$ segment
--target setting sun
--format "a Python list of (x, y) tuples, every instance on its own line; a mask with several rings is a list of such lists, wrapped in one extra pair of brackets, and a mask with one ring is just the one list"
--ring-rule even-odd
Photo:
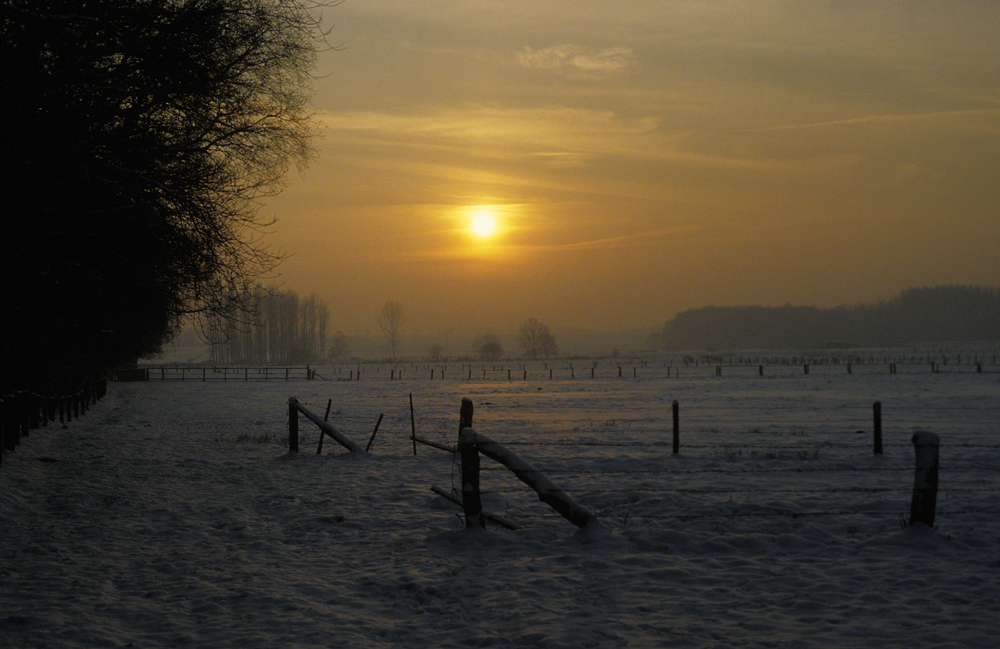
[(481, 238), (488, 238), (495, 234), (497, 229), (497, 223), (496, 216), (492, 212), (485, 210), (480, 210), (473, 213), (470, 226), (472, 233)]

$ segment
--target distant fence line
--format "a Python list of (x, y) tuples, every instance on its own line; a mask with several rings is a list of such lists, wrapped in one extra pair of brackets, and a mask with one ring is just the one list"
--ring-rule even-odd
[(811, 368), (830, 372), (834, 367), (849, 374), (860, 368), (872, 372), (898, 373), (901, 368), (910, 368), (911, 372), (949, 373), (953, 372), (998, 373), (998, 351), (983, 351), (896, 353), (793, 354), (741, 353), (728, 354), (708, 353), (650, 357), (603, 358), (597, 359), (581, 358), (487, 361), (365, 361), (289, 366), (166, 365), (111, 370), (107, 377), (114, 381), (217, 381), (320, 380), (354, 381), (363, 380), (458, 380), (507, 381), (661, 377), (680, 378), (695, 378), (707, 376), (809, 374)]
[[(797, 369), (796, 373), (808, 375), (812, 367), (840, 366), (847, 374), (853, 374), (856, 367), (877, 368), (887, 373), (897, 374), (901, 365), (935, 373), (995, 373), (999, 371), (995, 365), (979, 363), (963, 365), (945, 365), (938, 363), (909, 365), (893, 362), (884, 364), (852, 363), (810, 363), (798, 364), (784, 363), (749, 365), (745, 363), (719, 364), (713, 365), (694, 362), (686, 364), (652, 364), (648, 363), (624, 364), (592, 363), (581, 367), (552, 363), (543, 365), (522, 363), (504, 364), (461, 364), (457, 366), (445, 364), (359, 364), (348, 366), (333, 366), (321, 375), (314, 370), (313, 379), (347, 381), (376, 380), (400, 381), (409, 380), (521, 381), (664, 377), (671, 378), (698, 378), (712, 375), (717, 376), (756, 374), (760, 376), (775, 375), (772, 368)], [(229, 378), (238, 377), (240, 369), (235, 368)]]
[(119, 369), (110, 370), (107, 377), (113, 381), (231, 381), (312, 380), (324, 378), (309, 366), (196, 366), (169, 365), (165, 366)]
[(4, 454), (13, 452), (23, 439), (29, 436), (30, 432), (57, 420), (63, 424), (86, 413), (92, 405), (105, 396), (107, 391), (107, 378), (87, 382), (75, 393), (58, 396), (42, 395), (27, 391), (17, 391), (3, 395), (0, 399), (0, 466)]

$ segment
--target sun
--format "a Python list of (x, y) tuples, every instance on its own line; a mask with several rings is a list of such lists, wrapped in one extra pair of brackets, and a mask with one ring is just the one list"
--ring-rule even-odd
[(496, 216), (492, 211), (486, 210), (478, 210), (472, 213), (470, 223), (470, 229), (473, 234), (478, 237), (484, 239), (492, 237), (497, 231), (497, 220)]

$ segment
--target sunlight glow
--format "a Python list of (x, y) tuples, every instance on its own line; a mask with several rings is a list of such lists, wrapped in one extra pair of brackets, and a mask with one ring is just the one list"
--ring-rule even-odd
[(496, 216), (491, 210), (482, 209), (473, 212), (471, 219), (470, 226), (472, 233), (481, 238), (488, 238), (495, 234), (497, 230), (497, 221)]

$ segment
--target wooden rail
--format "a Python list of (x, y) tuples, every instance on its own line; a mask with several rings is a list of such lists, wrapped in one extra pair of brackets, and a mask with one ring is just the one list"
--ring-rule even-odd
[(471, 400), (463, 397), (460, 418), (460, 430), (458, 448), (462, 462), (462, 491), (467, 527), (482, 527), (484, 523), (480, 491), (480, 469), (479, 454), (485, 455), (510, 469), (519, 479), (534, 490), (541, 501), (549, 505), (565, 518), (578, 527), (583, 528), (589, 525), (602, 525), (597, 517), (573, 499), (532, 465), (498, 443), (472, 429), (473, 405)]
[(297, 401), (296, 397), (291, 397), (288, 401), (289, 425), (289, 451), (298, 453), (298, 414), (301, 413), (316, 424), (320, 428), (321, 433), (329, 436), (353, 453), (367, 455), (366, 450), (348, 438), (340, 432), (331, 424), (318, 415), (310, 411)]

